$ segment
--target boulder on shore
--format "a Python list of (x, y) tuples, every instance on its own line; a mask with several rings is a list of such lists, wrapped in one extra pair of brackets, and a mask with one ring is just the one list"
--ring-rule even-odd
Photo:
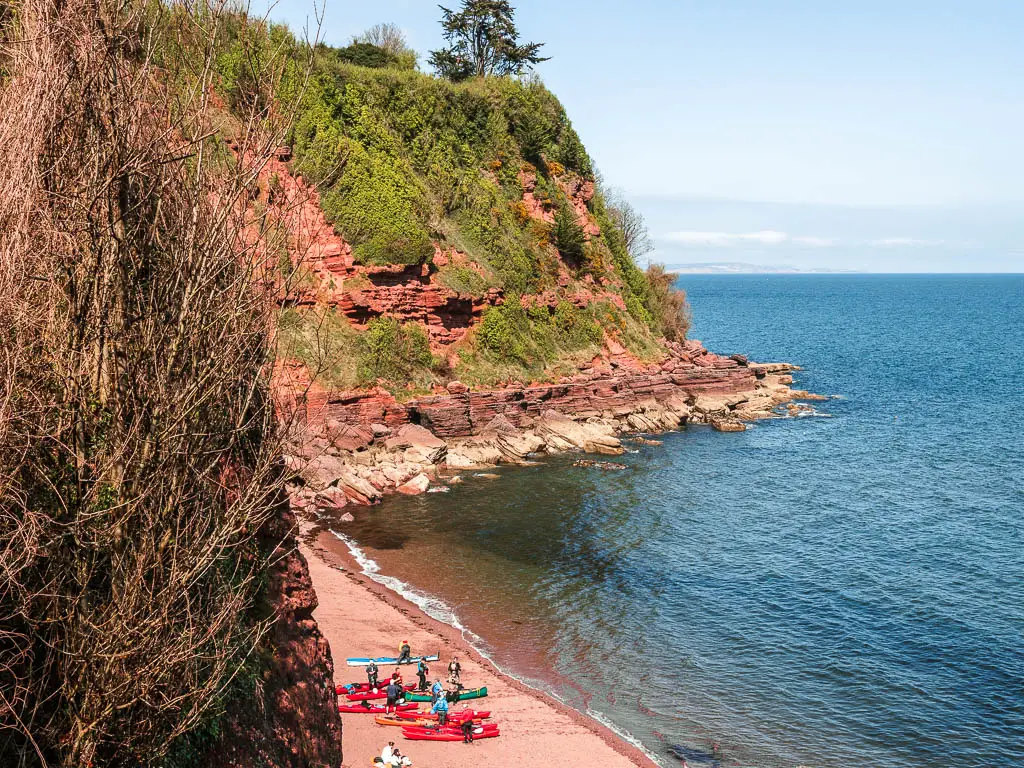
[(447, 444), (424, 427), (412, 424), (407, 424), (398, 429), (393, 435), (385, 440), (385, 448), (389, 451), (396, 452), (400, 451), (404, 452), (405, 460), (415, 463), (430, 464), (439, 463), (444, 457), (447, 451)]
[(747, 426), (741, 422), (733, 420), (721, 419), (716, 419), (711, 422), (711, 426), (717, 431), (722, 432), (739, 432), (746, 431)]
[(596, 420), (580, 423), (556, 411), (548, 410), (543, 413), (535, 425), (537, 435), (554, 451), (563, 451), (575, 449), (608, 455), (618, 455), (624, 452), (620, 441), (615, 435), (615, 428), (610, 422)]
[(430, 480), (426, 475), (421, 473), (404, 484), (397, 488), (397, 492), (407, 495), (419, 495), (424, 493), (430, 488)]

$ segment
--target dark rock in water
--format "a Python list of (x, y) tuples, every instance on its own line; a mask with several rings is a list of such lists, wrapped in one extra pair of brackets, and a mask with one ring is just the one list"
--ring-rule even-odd
[(628, 468), (624, 465), (611, 462), (606, 462), (587, 459), (582, 459), (574, 462), (573, 466), (578, 467), (593, 468), (605, 470), (624, 470)]
[(716, 745), (711, 749), (715, 750), (711, 752), (701, 749), (679, 745), (672, 745), (667, 748), (671, 755), (695, 768), (699, 766), (702, 768), (721, 768), (720, 754)]

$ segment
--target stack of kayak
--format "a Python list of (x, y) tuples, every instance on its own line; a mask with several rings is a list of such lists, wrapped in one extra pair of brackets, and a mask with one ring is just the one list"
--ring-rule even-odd
[[(418, 712), (407, 711), (384, 715), (380, 715), (373, 718), (378, 725), (407, 727), (416, 725), (429, 726), (436, 726), (438, 722), (438, 715), (427, 712)], [(468, 720), (477, 723), (490, 717), (490, 711), (458, 711), (449, 713), (448, 723), (460, 725)]]
[[(488, 711), (451, 709), (447, 714), (445, 725), (441, 725), (439, 713), (418, 710), (418, 703), (432, 703), (434, 698), (429, 691), (420, 691), (413, 685), (403, 686), (403, 697), (398, 699), (399, 705), (389, 707), (374, 701), (387, 699), (387, 681), (372, 687), (367, 681), (336, 686), (336, 695), (345, 697), (347, 702), (338, 706), (338, 712), (350, 714), (372, 714), (377, 725), (400, 727), (403, 737), (410, 740), (454, 742), (465, 741), (470, 734), (462, 732), (464, 727), (470, 727), (472, 740), (498, 737), (500, 733), (497, 723), (485, 722), (492, 714)], [(461, 689), (456, 692), (440, 694), (450, 702), (479, 699), (489, 695), (486, 686), (472, 689)], [(353, 657), (346, 660), (348, 666), (367, 666), (373, 663), (379, 666), (390, 666), (399, 664), (398, 657)], [(415, 664), (422, 660), (426, 662), (439, 661), (440, 653), (428, 656), (413, 657), (403, 660), (402, 664)]]
[[(386, 686), (379, 686), (375, 688), (345, 694), (346, 700), (353, 702), (377, 700), (387, 698)], [(409, 692), (415, 689), (414, 685), (403, 686), (403, 691)], [(409, 694), (406, 693), (405, 698), (410, 701)], [(426, 700), (429, 701), (429, 695)]]

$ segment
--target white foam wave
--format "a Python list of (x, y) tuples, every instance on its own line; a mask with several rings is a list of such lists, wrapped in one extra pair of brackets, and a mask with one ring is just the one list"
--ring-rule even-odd
[[(345, 544), (364, 575), (413, 603), (429, 616), (458, 630), (475, 651), (492, 664), (499, 673), (550, 696), (563, 705), (572, 706), (568, 701), (542, 682), (517, 675), (502, 667), (488, 651), (484, 640), (463, 625), (454, 609), (438, 598), (422, 593), (400, 579), (382, 574), (378, 563), (371, 558), (349, 537), (330, 528), (331, 534)], [(665, 765), (662, 761), (642, 745), (632, 734), (618, 727), (602, 714), (587, 708), (584, 713), (648, 756), (658, 765)]]
[(601, 713), (588, 708), (585, 713), (590, 717), (613, 732), (617, 736), (642, 752), (657, 765), (664, 766), (667, 765), (662, 758), (649, 750), (634, 736), (629, 732), (613, 723), (611, 720)]
[(331, 529), (331, 533), (346, 545), (364, 575), (408, 600), (425, 612), (428, 616), (451, 626), (460, 631), (468, 641), (467, 634), (472, 634), (461, 622), (455, 611), (442, 600), (418, 591), (405, 582), (395, 577), (385, 575), (380, 572), (380, 566), (371, 558), (351, 539), (343, 534)]

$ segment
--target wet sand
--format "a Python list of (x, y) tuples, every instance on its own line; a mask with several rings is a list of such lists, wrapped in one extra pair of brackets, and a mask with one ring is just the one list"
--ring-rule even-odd
[[(403, 740), (400, 728), (378, 726), (370, 715), (343, 713), (345, 768), (367, 767), (390, 739), (419, 766), (434, 768), (460, 768), (468, 764), (545, 768), (555, 765), (590, 766), (606, 768), (657, 768), (645, 754), (600, 724), (544, 694), (500, 673), (493, 665), (474, 651), (456, 629), (430, 618), (415, 605), (364, 576), (351, 556), (339, 550), (328, 532), (311, 540), (311, 527), (303, 526), (303, 550), (320, 603), (314, 615), (330, 645), (335, 663), (335, 680), (337, 684), (366, 680), (363, 668), (345, 666), (347, 656), (394, 656), (401, 640), (409, 640), (415, 654), (441, 652), (441, 661), (432, 664), (430, 679), (443, 678), (451, 656), (457, 654), (462, 664), (462, 683), (469, 688), (487, 686), (488, 697), (468, 702), (470, 708), (490, 710), (502, 733), (498, 738), (478, 741), (471, 745)], [(403, 666), (405, 682), (415, 682), (415, 667)], [(394, 670), (382, 667), (382, 677)]]

